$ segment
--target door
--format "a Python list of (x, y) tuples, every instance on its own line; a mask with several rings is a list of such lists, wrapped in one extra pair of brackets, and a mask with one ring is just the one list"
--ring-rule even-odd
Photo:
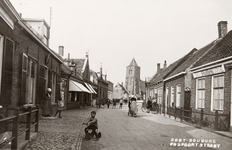
[[(185, 96), (184, 94), (185, 99), (184, 104), (184, 110), (189, 110), (190, 110), (190, 104), (191, 94), (190, 93), (192, 92), (188, 91), (185, 91)], [(189, 112), (187, 112), (185, 111), (184, 114), (184, 116), (188, 117), (189, 116)]]

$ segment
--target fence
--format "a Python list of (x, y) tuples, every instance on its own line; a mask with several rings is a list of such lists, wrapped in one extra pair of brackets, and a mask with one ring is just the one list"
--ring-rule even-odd
[[(1, 119), (0, 120), (0, 124), (6, 125), (5, 126), (5, 132), (8, 132), (10, 124), (12, 124), (12, 128), (11, 133), (12, 131), (12, 136), (0, 144), (0, 148), (4, 147), (6, 145), (10, 142), (11, 142), (11, 149), (18, 149), (18, 137), (25, 133), (25, 140), (30, 140), (31, 129), (34, 127), (35, 127), (35, 132), (38, 132), (39, 118), (39, 111), (40, 109), (38, 104), (35, 109), (32, 110), (32, 107), (29, 106), (27, 112), (21, 113), (20, 114), (19, 108), (14, 109), (14, 115), (12, 116)], [(23, 122), (27, 124), (26, 125), (25, 129), (21, 130), (19, 130), (20, 124), (18, 123), (22, 123), (19, 121), (24, 117), (26, 117), (26, 122)], [(32, 114), (35, 114), (34, 121), (33, 123), (32, 119)]]
[[(230, 129), (230, 112), (229, 110), (229, 114), (222, 114), (217, 110), (213, 113), (205, 113), (203, 107), (200, 111), (193, 111), (191, 107), (189, 110), (185, 110), (183, 107), (179, 108), (175, 107), (167, 107), (167, 115), (172, 116), (176, 119), (177, 118), (179, 118), (181, 121), (184, 120), (193, 124), (195, 123), (199, 125), (200, 129), (202, 127), (209, 127), (214, 129), (218, 131), (229, 131)], [(161, 113), (161, 109), (163, 108), (165, 108), (160, 105), (159, 104), (160, 115)], [(198, 114), (199, 118), (198, 116), (197, 118), (195, 114)], [(165, 116), (165, 111), (163, 111), (163, 112)], [(193, 115), (195, 116), (193, 117), (192, 117)], [(212, 118), (210, 119), (207, 118)]]

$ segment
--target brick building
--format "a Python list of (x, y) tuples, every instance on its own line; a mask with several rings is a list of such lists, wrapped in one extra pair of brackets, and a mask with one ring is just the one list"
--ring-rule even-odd
[[(232, 74), (231, 68), (232, 64), (232, 31), (227, 33), (227, 21), (222, 21), (218, 23), (218, 30), (219, 36), (216, 40), (216, 45), (209, 50), (208, 53), (201, 58), (195, 63), (191, 69), (193, 76), (191, 100), (191, 106), (194, 111), (200, 112), (201, 109), (203, 109), (205, 113), (212, 114), (210, 115), (204, 115), (204, 120), (207, 120), (213, 123), (215, 119), (214, 115), (217, 110), (220, 118), (217, 126), (222, 130), (228, 130), (229, 127), (232, 133), (231, 111), (232, 107), (232, 90), (231, 86), (232, 78), (231, 74)], [(200, 117), (196, 112), (193, 117)], [(224, 115), (223, 117), (220, 115)]]
[(50, 40), (49, 39), (49, 27), (44, 20), (33, 20), (40, 24), (44, 28), (44, 32), (40, 33), (35, 29), (30, 28), (30, 26), (27, 21), (21, 18), (16, 11), (12, 5), (8, 0), (0, 1), (1, 5), (0, 6), (1, 15), (0, 16), (0, 55), (1, 59), (0, 64), (1, 68), (0, 73), (3, 76), (0, 76), (1, 85), (0, 104), (4, 106), (7, 105), (11, 107), (19, 107), (23, 109), (29, 105), (34, 106), (39, 103), (43, 109), (45, 97), (45, 92), (49, 86), (52, 90), (52, 104), (56, 105), (55, 104), (56, 100), (60, 95), (60, 73), (62, 61), (62, 58), (48, 47), (48, 42), (44, 42), (38, 35), (48, 38), (46, 41)]

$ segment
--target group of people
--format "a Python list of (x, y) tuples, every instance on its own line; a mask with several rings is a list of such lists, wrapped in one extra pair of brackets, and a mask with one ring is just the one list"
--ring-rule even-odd
[[(48, 88), (46, 94), (45, 98), (46, 97), (43, 108), (43, 111), (42, 112), (44, 117), (51, 117), (53, 113), (52, 103), (51, 99), (52, 95), (52, 89), (50, 88)], [(54, 116), (55, 118), (58, 113), (59, 116), (57, 117), (62, 118), (61, 115), (61, 111), (63, 110), (64, 104), (62, 100), (61, 95), (60, 95), (57, 100), (56, 107), (57, 105), (57, 110)]]
[[(96, 104), (97, 108), (102, 108), (103, 107), (104, 108), (106, 103), (108, 109), (109, 108), (110, 108), (111, 103), (112, 105), (112, 109), (115, 109), (117, 104), (117, 100), (115, 99), (112, 100), (108, 99), (106, 101), (98, 100), (96, 100)], [(123, 103), (123, 99), (120, 99), (119, 102), (119, 109), (122, 109)]]

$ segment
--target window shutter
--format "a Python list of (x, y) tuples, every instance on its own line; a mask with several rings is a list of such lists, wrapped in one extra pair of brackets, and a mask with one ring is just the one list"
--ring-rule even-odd
[[(53, 71), (49, 70), (48, 75), (48, 87), (50, 87), (51, 89), (52, 85), (52, 72)], [(52, 90), (53, 90), (53, 89), (52, 88)]]
[(26, 103), (26, 99), (27, 87), (27, 80), (28, 64), (28, 57), (27, 55), (23, 53), (22, 58), (22, 72), (21, 87), (21, 95), (20, 104), (22, 105)]
[(60, 89), (61, 91), (60, 86), (60, 78), (57, 74), (57, 76), (56, 80), (57, 78), (56, 83), (57, 83), (56, 86), (56, 96), (55, 101), (56, 101), (61, 98), (61, 93)]
[(13, 69), (13, 65), (14, 47), (14, 42), (6, 38), (5, 41), (4, 53), (3, 64), (3, 71), (2, 84), (2, 88), (1, 102), (2, 104), (6, 104), (10, 105), (11, 103), (12, 89), (12, 85)]
[(45, 67), (43, 65), (39, 65), (39, 70), (38, 85), (38, 93), (37, 91), (38, 95), (37, 98), (38, 96), (38, 102), (39, 104), (43, 103), (45, 96)]

